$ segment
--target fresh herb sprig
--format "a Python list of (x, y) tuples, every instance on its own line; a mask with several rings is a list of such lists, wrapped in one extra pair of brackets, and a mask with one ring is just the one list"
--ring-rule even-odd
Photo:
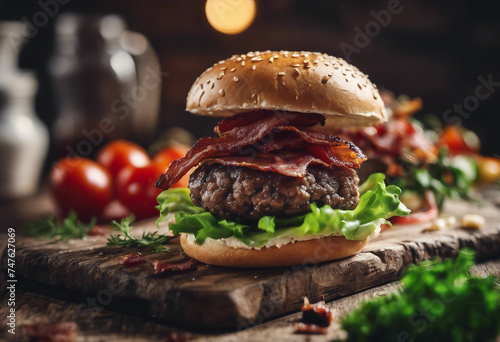
[(468, 200), (475, 200), (471, 196), (471, 188), (473, 183), (477, 177), (477, 166), (474, 160), (467, 156), (457, 156), (453, 158), (449, 156), (447, 148), (441, 148), (437, 156), (437, 160), (426, 168), (422, 168), (415, 166), (409, 166), (409, 170), (405, 176), (394, 180), (393, 183), (402, 189), (404, 192), (408, 190), (415, 191), (423, 196), (426, 191), (432, 191), (435, 196), (439, 209), (442, 209), (445, 199), (448, 198), (455, 200), (463, 199)]
[(26, 222), (25, 228), (23, 231), (24, 235), (32, 237), (65, 240), (78, 238), (85, 239), (87, 234), (95, 225), (97, 220), (94, 216), (88, 224), (81, 223), (76, 212), (72, 210), (68, 215), (59, 225), (56, 219), (52, 213), (45, 219), (37, 221), (30, 221)]
[(113, 228), (122, 232), (123, 236), (121, 234), (117, 235), (111, 235), (108, 239), (107, 245), (119, 245), (127, 247), (150, 247), (153, 252), (159, 252), (167, 250), (162, 244), (168, 241), (171, 237), (164, 234), (157, 235), (158, 231), (150, 233), (143, 232), (142, 237), (138, 238), (132, 235), (130, 231), (136, 218), (132, 214), (126, 218), (123, 218), (120, 223), (114, 220), (113, 220), (111, 224)]
[(408, 268), (402, 279), (403, 291), (386, 297), (380, 297), (363, 303), (360, 308), (348, 314), (341, 322), (341, 326), (348, 334), (348, 341), (372, 341), (376, 340), (393, 341), (452, 341), (456, 342), (475, 341), (493, 341), (500, 333), (500, 288), (497, 278), (491, 276), (484, 278), (470, 276), (469, 269), (474, 263), (474, 252), (466, 249), (461, 251), (456, 261), (448, 260), (441, 262), (434, 260), (426, 261)]

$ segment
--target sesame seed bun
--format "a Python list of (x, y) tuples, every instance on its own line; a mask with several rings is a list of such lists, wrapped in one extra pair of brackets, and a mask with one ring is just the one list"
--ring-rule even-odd
[(188, 234), (182, 233), (180, 239), (181, 245), (186, 254), (195, 259), (208, 264), (220, 266), (246, 268), (279, 267), (295, 265), (308, 265), (334, 260), (341, 259), (355, 254), (362, 250), (368, 242), (368, 239), (360, 240), (348, 240), (341, 236), (331, 236), (295, 242), (283, 245), (279, 248), (275, 246), (260, 248), (262, 249), (236, 248), (232, 247), (213, 239), (206, 239), (202, 246), (196, 243), (192, 234)]
[(195, 114), (207, 116), (225, 117), (256, 110), (274, 110), (324, 114), (327, 118), (326, 127), (335, 128), (347, 125), (356, 126), (371, 126), (388, 120), (383, 102), (375, 85), (371, 83), (366, 75), (342, 59), (320, 53), (279, 51), (281, 52), (264, 51), (266, 52), (250, 52), (245, 55), (237, 55), (217, 63), (208, 69), (195, 81), (188, 95), (186, 110)]

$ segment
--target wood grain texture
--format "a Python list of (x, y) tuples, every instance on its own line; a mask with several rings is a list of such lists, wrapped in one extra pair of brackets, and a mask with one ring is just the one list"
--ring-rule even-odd
[[(314, 342), (327, 341), (344, 336), (338, 324), (338, 319), (359, 306), (361, 301), (390, 294), (400, 289), (401, 285), (397, 281), (363, 291), (356, 294), (326, 303), (334, 312), (334, 321), (328, 330), (328, 335), (306, 335), (294, 334), (293, 323), (300, 319), (302, 314), (298, 312), (272, 320), (257, 326), (237, 332), (205, 333), (183, 330), (166, 326), (155, 321), (109, 311), (98, 308), (88, 308), (82, 312), (79, 304), (57, 299), (37, 293), (21, 290), (16, 293), (18, 297), (16, 314), (18, 325), (16, 336), (6, 334), (6, 325), (0, 326), (0, 336), (7, 336), (7, 341), (25, 342), (29, 340), (24, 333), (23, 327), (27, 324), (43, 324), (64, 321), (76, 322), (78, 328), (78, 341), (93, 342), (120, 340), (130, 342), (163, 341), (173, 333), (188, 335), (190, 341), (215, 341), (219, 342), (242, 341), (272, 341), (276, 342), (285, 341), (309, 341)], [(472, 267), (472, 273), (478, 276), (493, 275), (500, 278), (500, 260), (493, 260)], [(8, 315), (7, 297), (5, 291), (0, 296), (0, 317)]]
[[(410, 264), (434, 257), (455, 257), (461, 248), (468, 247), (475, 250), (480, 260), (500, 258), (500, 211), (493, 205), (473, 206), (469, 203), (450, 203), (445, 212), (452, 214), (475, 212), (482, 214), (487, 220), (487, 225), (477, 232), (454, 229), (422, 234), (422, 226), (397, 227), (384, 233), (370, 243), (364, 251), (352, 257), (334, 262), (273, 269), (238, 269), (199, 265), (198, 270), (158, 277), (152, 275), (152, 265), (148, 263), (126, 268), (119, 264), (119, 258), (132, 252), (121, 247), (105, 247), (105, 237), (64, 242), (23, 240), (17, 244), (16, 271), (21, 287), (75, 301), (82, 312), (93, 306), (151, 318), (167, 324), (193, 328), (241, 330), (296, 310), (300, 307), (304, 295), (315, 301), (323, 299), (328, 301), (399, 279), (401, 272)], [(174, 241), (170, 244), (168, 253), (152, 254), (147, 250), (141, 250), (149, 261), (179, 259), (180, 246)], [(137, 225), (134, 232), (140, 235), (142, 230), (154, 229), (153, 223), (149, 221)]]

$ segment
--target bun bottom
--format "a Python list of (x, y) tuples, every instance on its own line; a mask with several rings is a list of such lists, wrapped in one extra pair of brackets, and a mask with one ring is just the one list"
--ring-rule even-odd
[(206, 264), (229, 267), (250, 268), (279, 267), (285, 266), (314, 264), (344, 258), (356, 254), (364, 248), (369, 239), (361, 240), (348, 240), (344, 237), (336, 236), (332, 236), (296, 242), (284, 245), (279, 248), (274, 246), (268, 248), (254, 249), (234, 248), (218, 242), (212, 239), (207, 239), (203, 245), (199, 245), (192, 239), (188, 239), (187, 233), (182, 233), (180, 239), (181, 245), (183, 249), (188, 256)]

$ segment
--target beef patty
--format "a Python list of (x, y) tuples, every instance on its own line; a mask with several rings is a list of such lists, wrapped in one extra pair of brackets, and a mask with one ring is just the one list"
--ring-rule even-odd
[(310, 212), (310, 203), (316, 203), (320, 206), (327, 204), (333, 208), (352, 209), (359, 201), (358, 176), (354, 170), (341, 168), (331, 169), (321, 165), (312, 165), (308, 167), (306, 176), (302, 178), (291, 177), (272, 172), (259, 171), (245, 167), (225, 166), (218, 164), (203, 164), (191, 174), (189, 184), (192, 202), (215, 215), (225, 219), (234, 218), (242, 218), (252, 220), (257, 220), (266, 215), (281, 216), (293, 216)]

